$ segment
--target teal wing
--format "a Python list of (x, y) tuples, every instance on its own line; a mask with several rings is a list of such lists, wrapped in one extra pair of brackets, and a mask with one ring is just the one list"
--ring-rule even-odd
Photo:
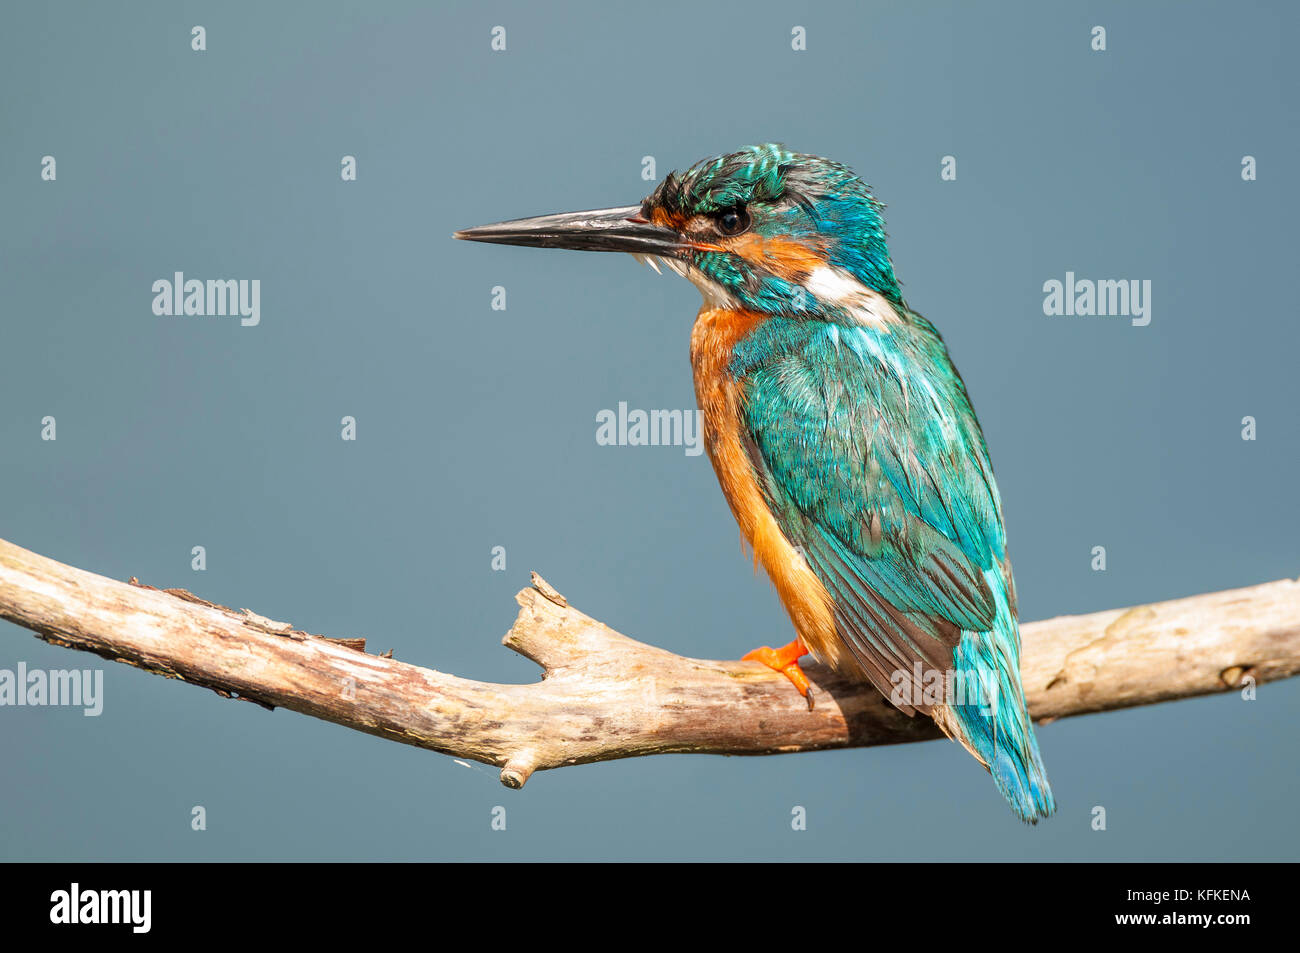
[[(920, 699), (920, 673), (950, 670), (963, 632), (989, 632), (1011, 639), (1010, 652), (1018, 656), (1015, 630), (998, 634), (1003, 560), (1005, 547), (998, 496), (984, 440), (962, 383), (932, 327), (921, 318), (887, 335), (870, 329), (774, 321), (737, 349), (731, 369), (743, 386), (747, 445), (768, 504), (790, 541), (801, 548), (812, 569), (832, 595), (840, 640), (870, 681), (890, 698), (895, 672), (909, 673)], [(901, 704), (902, 709), (929, 711), (929, 706)]]

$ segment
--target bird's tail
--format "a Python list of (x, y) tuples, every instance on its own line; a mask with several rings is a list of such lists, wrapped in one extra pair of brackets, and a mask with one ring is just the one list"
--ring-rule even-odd
[(996, 567), (985, 574), (996, 596), (998, 611), (993, 632), (965, 632), (953, 653), (957, 687), (951, 703), (937, 721), (987, 767), (997, 787), (1020, 818), (1031, 824), (1055, 812), (1055, 803), (1026, 707), (1020, 672), (1020, 641), (1017, 620), (1011, 611), (1004, 581)]

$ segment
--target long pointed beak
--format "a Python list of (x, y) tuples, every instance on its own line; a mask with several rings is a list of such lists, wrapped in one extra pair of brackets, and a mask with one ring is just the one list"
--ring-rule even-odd
[(675, 255), (689, 246), (677, 231), (652, 224), (640, 216), (640, 206), (625, 207), (555, 214), (480, 226), (455, 232), (456, 239), (523, 246), (656, 255)]

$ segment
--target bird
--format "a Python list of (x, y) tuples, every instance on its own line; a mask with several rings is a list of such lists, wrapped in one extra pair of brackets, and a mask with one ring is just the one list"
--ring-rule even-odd
[(1034, 825), (1056, 808), (1024, 698), (1015, 585), (1006, 545), (1001, 501), (985, 439), (966, 388), (935, 326), (905, 302), (890, 254), (881, 204), (865, 181), (842, 163), (767, 143), (712, 157), (665, 176), (639, 205), (516, 219), (457, 231), (457, 239), (521, 246), (630, 253), (659, 271), (664, 267), (692, 281), (703, 297), (691, 332), (690, 356), (706, 451), (741, 534), (770, 579), (793, 623), (795, 640), (779, 648), (764, 646), (744, 656), (784, 674), (812, 708), (815, 692), (797, 661), (808, 654), (851, 678), (869, 683), (905, 714), (927, 716), (985, 767), (1018, 818)]

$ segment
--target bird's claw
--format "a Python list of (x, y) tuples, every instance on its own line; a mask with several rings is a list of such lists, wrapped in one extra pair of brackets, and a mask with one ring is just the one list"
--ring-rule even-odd
[(741, 658), (745, 661), (757, 661), (785, 676), (806, 700), (809, 712), (814, 709), (814, 696), (811, 684), (798, 664), (798, 659), (807, 652), (801, 641), (797, 640), (787, 645), (775, 650), (767, 646), (763, 646), (748, 653)]

